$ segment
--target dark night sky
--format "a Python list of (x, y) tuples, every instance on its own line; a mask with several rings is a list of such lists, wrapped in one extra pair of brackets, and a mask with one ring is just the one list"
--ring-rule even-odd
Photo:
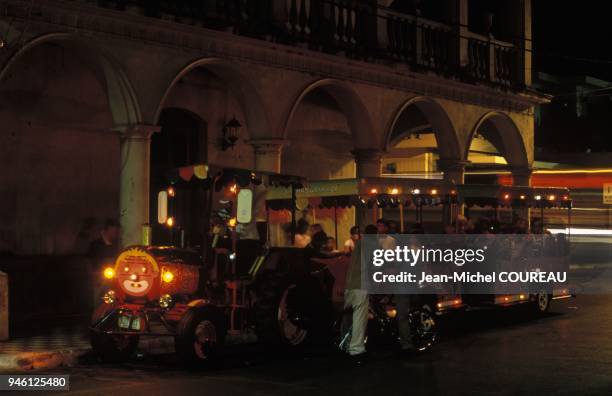
[[(612, 18), (605, 8), (606, 2), (590, 0), (575, 1), (533, 0), (533, 51), (534, 70), (569, 77), (589, 76), (612, 82)], [(588, 151), (612, 151), (612, 90), (600, 92), (584, 101), (586, 111), (579, 118), (575, 114), (575, 95), (572, 95), (572, 86), (562, 87), (568, 92), (556, 97), (551, 104), (542, 108), (541, 123), (536, 124), (536, 145), (548, 149), (581, 152)]]
[(533, 0), (533, 22), (534, 56), (536, 70), (547, 71), (572, 75), (582, 75), (587, 74), (604, 79), (612, 80), (612, 17), (606, 9), (604, 1), (586, 0), (576, 1)]

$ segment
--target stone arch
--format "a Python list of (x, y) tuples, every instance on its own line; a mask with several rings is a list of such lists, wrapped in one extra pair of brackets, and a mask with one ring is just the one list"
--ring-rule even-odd
[(491, 111), (483, 115), (478, 121), (470, 133), (463, 155), (463, 159), (467, 160), (472, 140), (481, 127), (490, 125), (495, 130), (496, 134), (493, 138), (492, 144), (501, 152), (511, 168), (520, 169), (525, 169), (529, 168), (529, 158), (523, 138), (517, 125), (507, 114), (495, 111)]
[(321, 79), (307, 85), (299, 94), (293, 102), (293, 104), (285, 120), (282, 137), (286, 138), (288, 134), (288, 129), (295, 113), (304, 98), (310, 93), (318, 89), (322, 89), (334, 99), (347, 119), (350, 131), (355, 140), (355, 149), (370, 148), (370, 149), (377, 148), (378, 144), (369, 111), (355, 90), (346, 83), (335, 79)]
[(419, 110), (432, 128), (436, 139), (440, 159), (447, 160), (460, 161), (462, 157), (461, 148), (455, 129), (447, 113), (440, 104), (433, 99), (423, 96), (418, 96), (410, 99), (403, 103), (394, 114), (386, 130), (383, 149), (385, 151), (389, 151), (389, 143), (398, 136), (394, 137), (395, 128), (405, 111), (413, 106)]
[(270, 130), (268, 117), (261, 98), (255, 87), (244, 74), (240, 72), (239, 67), (221, 59), (215, 58), (201, 58), (187, 64), (180, 69), (174, 76), (163, 93), (158, 103), (157, 109), (154, 115), (154, 124), (157, 124), (158, 120), (167, 98), (173, 88), (179, 80), (193, 70), (201, 67), (206, 69), (220, 78), (227, 83), (230, 90), (236, 96), (245, 116), (248, 130), (250, 138), (265, 137), (269, 137)]
[(0, 70), (0, 81), (4, 80), (11, 68), (28, 52), (45, 43), (54, 43), (66, 48), (75, 50), (93, 71), (106, 90), (109, 109), (112, 115), (114, 125), (118, 127), (137, 124), (141, 122), (141, 111), (133, 87), (118, 61), (101, 48), (93, 45), (72, 33), (57, 32), (41, 35), (31, 40), (14, 52)]

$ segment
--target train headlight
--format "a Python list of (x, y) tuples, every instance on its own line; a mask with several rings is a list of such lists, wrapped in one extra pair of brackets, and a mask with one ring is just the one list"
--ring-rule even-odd
[(162, 280), (167, 283), (168, 283), (172, 282), (174, 278), (174, 274), (173, 273), (169, 271), (164, 271), (162, 275)]
[(111, 290), (109, 290), (104, 294), (103, 299), (104, 303), (109, 304), (113, 304), (116, 300), (116, 295), (115, 291)]
[(160, 307), (164, 308), (168, 308), (172, 303), (173, 302), (172, 297), (168, 294), (163, 294), (159, 299), (159, 303)]
[(115, 271), (113, 267), (108, 267), (104, 269), (103, 274), (105, 278), (110, 279), (114, 278), (115, 274)]

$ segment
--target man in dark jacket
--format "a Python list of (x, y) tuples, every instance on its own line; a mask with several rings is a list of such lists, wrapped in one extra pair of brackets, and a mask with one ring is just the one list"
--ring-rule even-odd
[(101, 295), (103, 291), (103, 281), (102, 272), (105, 264), (113, 264), (116, 257), (119, 251), (120, 224), (115, 219), (108, 219), (105, 223), (99, 237), (91, 242), (89, 248), (89, 256), (91, 260), (92, 284), (94, 309), (100, 302)]

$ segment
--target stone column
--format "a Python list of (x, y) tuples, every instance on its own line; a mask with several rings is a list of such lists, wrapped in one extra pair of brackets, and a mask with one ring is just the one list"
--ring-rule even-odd
[(520, 78), (526, 87), (530, 87), (532, 83), (532, 13), (531, 0), (522, 0), (517, 6), (522, 8), (520, 10), (521, 17), (519, 20), (519, 29), (520, 31), (518, 37), (520, 37), (518, 45), (521, 52), (518, 72)]
[[(356, 178), (381, 177), (382, 151), (375, 149), (354, 149), (352, 153), (354, 157), (356, 165)], [(366, 225), (374, 223), (374, 219), (379, 217), (382, 211), (380, 210), (376, 210), (375, 214), (371, 211), (374, 209), (368, 209), (364, 207), (356, 206), (355, 209), (355, 214), (354, 223), (361, 226), (362, 232)]]
[(357, 178), (372, 177), (380, 177), (381, 175), (382, 152), (377, 149), (354, 149), (352, 153), (355, 159), (356, 167), (356, 174)]
[(159, 130), (160, 126), (144, 125), (132, 125), (116, 129), (121, 133), (120, 207), (121, 241), (122, 247), (141, 243), (142, 224), (149, 223), (150, 168), (150, 140), (153, 133)]
[(464, 67), (469, 64), (468, 41), (469, 34), (468, 29), (468, 0), (451, 0), (450, 4), (451, 8), (449, 15), (453, 25), (453, 31), (455, 35), (456, 51), (456, 60), (459, 67)]
[[(438, 170), (443, 172), (443, 179), (446, 181), (456, 185), (464, 184), (464, 179), (465, 167), (469, 161), (465, 161), (457, 159), (439, 159), (437, 164)], [(457, 215), (463, 215), (465, 212), (465, 206), (462, 204), (456, 206), (456, 210), (451, 206), (445, 206), (444, 218), (446, 223), (450, 224), (454, 222)]]
[(438, 159), (438, 170), (443, 172), (443, 176), (444, 180), (448, 181), (456, 185), (463, 184), (464, 180), (465, 166), (467, 165), (468, 161), (448, 159)]
[(513, 186), (531, 186), (531, 181), (532, 169), (527, 167), (523, 168), (514, 168), (511, 170), (513, 181)]
[(281, 159), (282, 147), (287, 142), (283, 139), (259, 139), (249, 140), (249, 144), (253, 145), (255, 157), (255, 170), (280, 173), (281, 167)]
[[(511, 169), (513, 181), (513, 186), (531, 186), (531, 179), (532, 169), (527, 167), (522, 167), (520, 168), (515, 168)], [(530, 208), (528, 207), (513, 208), (513, 214), (518, 217), (527, 221), (527, 227), (530, 228)]]

